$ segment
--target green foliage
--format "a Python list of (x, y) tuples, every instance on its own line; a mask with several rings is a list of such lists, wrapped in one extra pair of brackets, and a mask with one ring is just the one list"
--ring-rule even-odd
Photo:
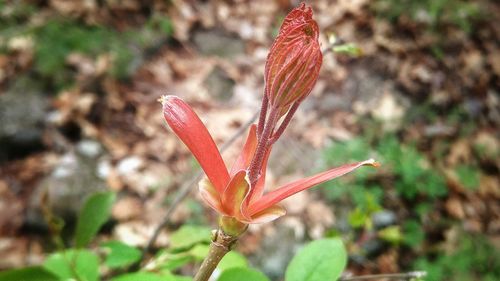
[(136, 272), (132, 273), (129, 273), (121, 275), (111, 279), (111, 281), (188, 281), (192, 279), (190, 278), (179, 276), (174, 275), (168, 272), (155, 273), (149, 272)]
[(191, 225), (183, 225), (180, 229), (173, 233), (170, 238), (170, 248), (174, 250), (181, 250), (192, 247), (196, 244), (203, 242), (210, 243), (211, 231), (209, 228), (201, 226)]
[(479, 185), (479, 173), (478, 169), (472, 166), (468, 165), (461, 165), (457, 167), (456, 167), (455, 171), (459, 179), (459, 180), (463, 185), (465, 187), (471, 190), (476, 190)]
[(105, 263), (108, 267), (112, 268), (116, 268), (125, 267), (130, 265), (138, 261), (141, 257), (141, 251), (122, 242), (118, 241), (109, 241), (101, 244), (101, 248), (103, 248), (109, 252), (106, 256)]
[(478, 236), (458, 236), (462, 238), (456, 244), (452, 253), (441, 253), (434, 258), (420, 258), (415, 262), (414, 267), (420, 270), (425, 270), (428, 274), (426, 280), (452, 280), (457, 281), (480, 280), (500, 280), (500, 253), (495, 246), (491, 245), (484, 237)]
[(230, 251), (229, 253), (225, 255), (217, 267), (219, 269), (223, 272), (229, 269), (234, 268), (244, 268), (248, 267), (248, 262), (245, 257), (238, 253), (234, 251)]
[(269, 281), (269, 279), (262, 273), (256, 270), (249, 268), (243, 268), (235, 267), (237, 268), (232, 268), (225, 271), (221, 274), (221, 276), (216, 280), (221, 281), (236, 281), (234, 280), (243, 281)]
[(388, 165), (397, 178), (396, 179), (395, 186), (399, 194), (409, 199), (413, 199), (418, 195), (425, 195), (431, 198), (435, 198), (443, 196), (447, 194), (447, 188), (443, 176), (438, 173), (429, 163), (426, 159), (424, 155), (419, 152), (414, 146), (403, 145), (393, 136), (387, 136), (379, 142), (378, 152), (384, 159), (382, 161), (383, 165)]
[(420, 223), (414, 220), (407, 220), (403, 225), (403, 231), (404, 235), (403, 242), (407, 245), (413, 247), (419, 246), (424, 241), (425, 237), (425, 233)]
[(12, 280), (21, 281), (57, 281), (60, 279), (42, 267), (25, 267), (27, 268), (16, 269), (0, 272), (0, 281), (14, 281)]
[(112, 205), (117, 197), (114, 192), (99, 192), (90, 196), (85, 203), (80, 213), (77, 224), (75, 238), (76, 247), (85, 247), (94, 237), (100, 228), (109, 218)]
[(483, 13), (480, 9), (478, 4), (474, 2), (466, 0), (376, 0), (372, 6), (379, 15), (393, 21), (404, 15), (412, 17), (412, 19), (428, 23), (431, 28), (436, 28), (440, 25), (447, 24), (454, 25), (467, 32), (471, 32), (473, 24)]
[(401, 231), (400, 226), (390, 226), (383, 229), (382, 229), (377, 233), (379, 238), (386, 241), (396, 245), (400, 244), (404, 237), (402, 232)]
[(323, 239), (314, 241), (307, 245), (295, 255), (286, 269), (285, 278), (286, 281), (313, 281), (336, 280), (339, 278), (347, 263), (347, 254), (342, 241), (339, 239)]
[(97, 281), (99, 278), (98, 270), (99, 260), (96, 254), (88, 250), (76, 250), (72, 249), (66, 251), (54, 253), (47, 258), (44, 264), (44, 268), (58, 277), (62, 280), (75, 279), (85, 281)]

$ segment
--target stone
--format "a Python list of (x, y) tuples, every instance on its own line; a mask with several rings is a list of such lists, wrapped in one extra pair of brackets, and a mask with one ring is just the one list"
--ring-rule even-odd
[(375, 228), (377, 229), (381, 229), (388, 226), (395, 224), (397, 221), (397, 217), (395, 213), (389, 210), (382, 210), (377, 212), (372, 215), (372, 222)]
[(208, 30), (198, 30), (194, 31), (193, 39), (194, 43), (200, 52), (205, 55), (216, 56), (232, 59), (239, 55), (244, 54), (245, 48), (244, 43), (241, 39), (236, 36), (227, 33), (222, 30), (216, 29), (212, 29)]
[(88, 196), (98, 191), (106, 190), (106, 183), (96, 175), (96, 161), (73, 152), (68, 152), (61, 157), (50, 175), (41, 180), (34, 192), (29, 203), (25, 224), (35, 228), (46, 228), (46, 223), (41, 211), (43, 204), (47, 204), (55, 216), (62, 218), (68, 222), (73, 222)]
[(48, 104), (43, 94), (29, 89), (32, 87), (26, 79), (20, 78), (6, 93), (0, 96), (0, 163), (6, 161), (23, 157), (40, 150), (44, 149), (44, 144), (42, 139), (44, 126), (44, 120)]

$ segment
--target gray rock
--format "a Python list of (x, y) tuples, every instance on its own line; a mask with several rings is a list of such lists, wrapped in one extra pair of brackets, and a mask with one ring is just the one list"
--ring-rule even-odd
[(21, 78), (6, 93), (0, 96), (0, 162), (25, 156), (32, 152), (40, 150), (44, 147), (42, 139), (43, 131), (43, 122), (47, 107), (47, 101), (43, 94), (29, 89), (31, 87), (26, 79)]
[(194, 32), (193, 39), (195, 45), (200, 52), (205, 55), (212, 55), (221, 57), (226, 58), (234, 58), (244, 53), (245, 49), (244, 43), (241, 39), (237, 37), (227, 33), (221, 30), (215, 29), (211, 30), (198, 30)]
[(266, 238), (263, 242), (261, 248), (264, 249), (249, 260), (259, 268), (272, 280), (280, 280), (282, 277), (287, 265), (303, 243), (303, 242), (299, 240), (293, 228), (289, 226), (280, 224), (272, 235), (266, 236)]
[(91, 158), (95, 158), (101, 154), (103, 150), (102, 146), (99, 142), (92, 140), (82, 140), (77, 144), (76, 148), (79, 154), (86, 157)]
[(215, 67), (211, 73), (209, 74), (204, 83), (205, 83), (206, 87), (210, 94), (218, 100), (223, 101), (228, 101), (233, 95), (233, 91), (235, 84), (235, 82), (227, 76), (225, 72), (219, 67)]
[[(68, 152), (59, 159), (59, 163), (55, 166), (51, 174), (40, 181), (31, 198), (27, 213), (26, 225), (36, 227), (44, 227), (46, 224), (41, 211), (42, 204), (47, 204), (55, 215), (69, 221), (74, 220), (87, 197), (94, 192), (106, 189), (105, 182), (97, 177), (96, 172), (96, 160), (72, 152)], [(45, 203), (41, 200), (45, 197), (48, 199)]]
[(372, 215), (372, 220), (373, 224), (376, 229), (380, 229), (396, 223), (397, 221), (397, 217), (395, 213), (389, 210), (383, 210), (377, 212)]

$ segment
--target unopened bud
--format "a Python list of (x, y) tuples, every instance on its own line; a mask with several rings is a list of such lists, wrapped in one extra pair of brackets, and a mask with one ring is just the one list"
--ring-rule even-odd
[(322, 62), (322, 55), (318, 41), (319, 31), (318, 25), (312, 18), (313, 13), (311, 8), (302, 3), (301, 5), (290, 12), (285, 19), (280, 29), (278, 37), (275, 40), (268, 55), (265, 68), (265, 93), (268, 97), (270, 106), (275, 108), (279, 108), (286, 112), (292, 103), (303, 100), (310, 93), (318, 78), (319, 72)]

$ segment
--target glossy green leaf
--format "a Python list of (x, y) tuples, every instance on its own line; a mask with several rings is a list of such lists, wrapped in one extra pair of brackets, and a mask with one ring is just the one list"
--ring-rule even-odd
[(268, 279), (263, 273), (251, 268), (241, 268), (235, 267), (237, 268), (232, 268), (224, 271), (220, 276), (218, 280), (219, 281), (269, 281), (269, 277)]
[(199, 244), (190, 249), (189, 254), (197, 261), (203, 261), (204, 258), (208, 255), (209, 249), (209, 245), (203, 244)]
[(240, 268), (244, 268), (248, 267), (248, 263), (245, 257), (237, 252), (233, 251), (231, 251), (225, 255), (217, 267), (222, 271), (225, 271), (231, 268), (236, 268), (236, 267)]
[(44, 268), (55, 275), (64, 280), (69, 279), (74, 279), (84, 281), (98, 281), (98, 269), (99, 261), (97, 256), (93, 253), (87, 250), (66, 250), (68, 251), (54, 253), (47, 258), (44, 264)]
[(114, 203), (116, 196), (114, 192), (99, 192), (90, 196), (85, 203), (79, 215), (76, 231), (76, 235), (75, 239), (76, 247), (84, 247), (93, 239), (102, 225), (108, 220), (113, 202)]
[(347, 254), (342, 241), (339, 239), (324, 239), (314, 241), (307, 245), (296, 254), (286, 269), (285, 280), (288, 281), (314, 281), (337, 280), (343, 271), (347, 263)]
[(132, 264), (137, 261), (141, 258), (141, 251), (120, 241), (110, 241), (102, 244), (101, 243), (101, 247), (106, 249), (109, 252), (106, 257), (105, 262), (106, 265), (111, 268), (124, 267)]
[(42, 267), (28, 267), (24, 268), (11, 270), (0, 272), (0, 281), (53, 281), (57, 281), (60, 279)]
[(206, 242), (210, 242), (211, 235), (211, 231), (209, 228), (200, 226), (190, 225), (185, 225), (171, 235), (170, 240), (170, 249), (183, 249), (191, 247), (197, 243)]

